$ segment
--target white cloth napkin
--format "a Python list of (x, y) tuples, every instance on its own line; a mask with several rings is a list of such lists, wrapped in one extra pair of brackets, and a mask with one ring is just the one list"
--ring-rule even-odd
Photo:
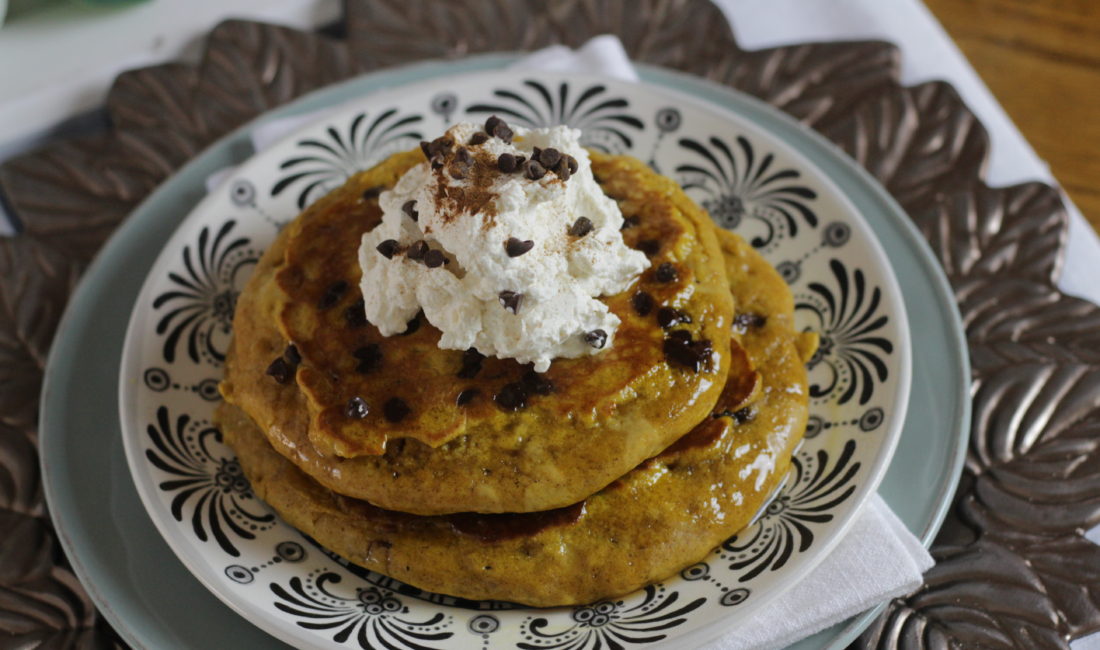
[[(753, 624), (742, 626), (712, 644), (708, 650), (733, 650), (782, 647), (918, 587), (922, 583), (921, 574), (933, 565), (933, 560), (917, 539), (906, 528), (879, 496), (875, 495), (838, 546), (793, 589), (755, 615)], [(509, 67), (518, 70), (582, 71), (633, 81), (639, 79), (618, 38), (609, 34), (592, 39), (575, 51), (561, 45), (552, 46), (526, 56)], [(257, 126), (250, 135), (255, 151), (261, 151), (302, 125), (321, 118), (334, 109), (329, 108), (294, 117), (269, 121)], [(233, 170), (225, 168), (207, 178), (208, 191), (220, 184)]]

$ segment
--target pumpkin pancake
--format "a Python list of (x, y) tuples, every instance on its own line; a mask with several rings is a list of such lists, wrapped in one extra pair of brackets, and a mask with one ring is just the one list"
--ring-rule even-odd
[[(254, 490), (286, 520), (328, 548), (355, 563), (427, 590), (473, 599), (500, 599), (538, 606), (578, 604), (621, 595), (668, 576), (697, 560), (748, 523), (784, 474), (806, 424), (808, 394), (804, 360), (814, 347), (814, 337), (795, 333), (792, 324), (793, 303), (787, 287), (775, 271), (738, 236), (721, 234), (731, 285), (739, 303), (750, 307), (733, 331), (730, 378), (713, 410), (688, 435), (579, 504), (542, 513), (480, 515), (468, 514), (424, 517), (383, 510), (325, 489), (271, 448), (261, 430), (239, 409), (226, 403), (216, 415), (227, 442), (235, 449)], [(307, 445), (304, 412), (298, 412), (297, 421), (286, 428), (292, 444)]]
[(264, 256), (238, 302), (222, 394), (257, 423), (275, 449), (327, 488), (385, 508), (423, 515), (463, 512), (528, 512), (561, 507), (584, 499), (672, 443), (712, 410), (727, 376), (733, 304), (715, 231), (707, 215), (673, 183), (634, 159), (592, 154), (592, 168), (605, 193), (618, 200), (628, 225), (622, 232), (626, 244), (645, 251), (652, 264), (627, 291), (602, 299), (622, 321), (611, 349), (576, 359), (557, 359), (544, 374), (514, 361), (437, 348), (440, 332), (421, 317), (402, 335), (384, 337), (362, 317), (357, 250), (361, 235), (379, 223), (378, 188), (392, 186), (405, 170), (424, 159), (420, 151), (397, 155), (321, 199), (284, 230)]

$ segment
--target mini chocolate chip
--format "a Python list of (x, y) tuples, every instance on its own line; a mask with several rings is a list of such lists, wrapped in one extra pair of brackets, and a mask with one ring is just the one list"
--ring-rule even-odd
[(292, 366), (296, 366), (300, 364), (302, 359), (299, 351), (294, 344), (289, 344), (286, 348), (283, 354), (283, 358)]
[(532, 393), (544, 396), (551, 394), (554, 388), (553, 383), (542, 374), (532, 370), (528, 370), (522, 378), (522, 384), (527, 393)]
[(660, 251), (661, 245), (659, 241), (650, 239), (651, 240), (644, 240), (638, 244), (637, 249), (641, 251), (649, 257), (653, 257)]
[(521, 383), (517, 382), (513, 382), (505, 385), (494, 397), (495, 402), (504, 410), (509, 411), (515, 411), (525, 407), (527, 399), (527, 391)]
[(568, 231), (569, 236), (582, 237), (584, 236), (593, 230), (594, 226), (593, 222), (587, 217), (581, 216), (583, 217), (578, 217)]
[(643, 291), (637, 291), (632, 297), (631, 301), (634, 309), (639, 316), (646, 316), (651, 312), (655, 305), (655, 301), (651, 295)]
[(486, 120), (484, 127), (485, 132), (502, 140), (507, 143), (511, 142), (513, 136), (513, 132), (503, 120), (497, 116), (493, 115)]
[(479, 395), (480, 391), (475, 388), (462, 390), (456, 397), (456, 406), (463, 406), (469, 403)]
[(689, 331), (685, 330), (676, 330), (669, 333), (667, 337), (689, 342), (692, 340), (692, 335)]
[(509, 257), (517, 257), (522, 255), (529, 251), (533, 248), (534, 244), (533, 240), (520, 240), (514, 237), (510, 237), (505, 243), (506, 252)]
[(369, 407), (363, 398), (357, 396), (350, 399), (347, 403), (345, 413), (348, 418), (357, 419), (364, 419), (369, 413)]
[(624, 219), (620, 230), (624, 230), (638, 226), (640, 222), (639, 216), (630, 216), (625, 218)]
[(356, 368), (357, 373), (364, 374), (377, 368), (382, 363), (383, 355), (380, 346), (375, 343), (371, 343), (357, 349), (353, 352), (353, 356), (359, 361)]
[(413, 243), (406, 252), (406, 258), (414, 260), (422, 260), (429, 250), (429, 246), (425, 240), (419, 240)]
[(365, 308), (364, 301), (361, 297), (359, 300), (346, 308), (344, 313), (345, 319), (348, 325), (355, 328), (365, 326), (368, 322), (365, 313)]
[(601, 349), (605, 346), (608, 336), (605, 330), (600, 329), (596, 329), (584, 334), (584, 339), (587, 344), (596, 349)]
[(499, 170), (504, 173), (512, 173), (517, 170), (518, 165), (515, 156), (509, 153), (503, 153), (498, 157), (497, 164)]
[(414, 318), (407, 323), (407, 327), (405, 331), (401, 332), (400, 336), (406, 336), (414, 334), (420, 328), (421, 324), (421, 313), (418, 313)]
[(499, 300), (502, 307), (514, 314), (518, 312), (518, 309), (522, 300), (523, 295), (512, 291), (505, 290), (499, 293)]
[(383, 415), (388, 421), (396, 423), (404, 419), (411, 413), (411, 409), (402, 399), (394, 397), (387, 400), (383, 406)]
[(564, 154), (564, 158), (566, 161), (568, 169), (570, 174), (574, 174), (578, 171), (579, 167), (578, 161), (572, 156), (568, 154)]
[(444, 156), (442, 154), (434, 156), (430, 159), (430, 165), (433, 170), (437, 170), (442, 168), (445, 164), (446, 161)]
[(736, 327), (744, 329), (745, 328), (755, 328), (763, 326), (767, 320), (766, 316), (755, 313), (746, 312), (737, 314), (733, 322)]
[(377, 245), (376, 250), (381, 254), (388, 259), (392, 259), (395, 253), (399, 252), (400, 246), (396, 240), (388, 239)]
[(677, 309), (669, 307), (661, 307), (657, 313), (657, 320), (659, 325), (663, 328), (668, 328), (678, 324), (687, 323), (691, 323), (692, 321), (689, 315)]
[(457, 377), (468, 379), (475, 377), (480, 371), (482, 366), (482, 362), (485, 357), (474, 348), (469, 348), (463, 353), (462, 366), (456, 375)]
[(469, 146), (474, 146), (481, 145), (489, 139), (489, 135), (484, 132), (477, 132), (471, 136), (468, 142)]
[(454, 143), (453, 140), (445, 136), (439, 136), (425, 147), (422, 143), (421, 147), (427, 157), (432, 158), (443, 156), (449, 152)]
[(266, 374), (272, 377), (278, 384), (286, 384), (290, 378), (292, 370), (289, 364), (282, 357), (278, 357), (271, 362), (266, 371)]
[(666, 283), (675, 281), (677, 279), (678, 275), (676, 268), (671, 262), (666, 262), (659, 265), (656, 270), (654, 276), (658, 282)]
[(679, 338), (666, 338), (663, 345), (664, 353), (669, 361), (697, 372), (701, 370), (709, 364), (712, 352), (712, 345), (708, 340), (686, 341)]
[(544, 177), (546, 173), (546, 169), (534, 159), (524, 162), (524, 172), (527, 179), (534, 180), (538, 180)]
[(334, 306), (348, 289), (348, 283), (344, 281), (339, 281), (329, 286), (318, 302), (318, 308), (324, 310)]
[(540, 147), (533, 147), (531, 159), (535, 161), (540, 161), (542, 150)]
[(557, 176), (564, 182), (569, 180), (572, 174), (568, 167), (567, 161), (563, 158), (559, 159), (556, 165), (552, 169)]
[(383, 186), (376, 186), (369, 188), (363, 192), (362, 197), (365, 200), (369, 200), (377, 198), (380, 194), (386, 188)]
[(517, 154), (515, 157), (517, 168), (521, 168), (526, 159), (526, 157), (525, 156), (521, 154)]
[(433, 249), (424, 254), (424, 264), (430, 268), (436, 268), (443, 265), (448, 261), (442, 252), (437, 249)]
[(474, 163), (474, 158), (467, 148), (461, 146), (456, 152), (455, 156), (455, 160), (466, 165), (470, 165)]
[(746, 406), (733, 413), (733, 416), (739, 424), (744, 424), (755, 419), (756, 412), (751, 408), (753, 407)]
[(554, 148), (548, 148), (541, 151), (541, 153), (538, 157), (539, 162), (548, 169), (554, 168), (562, 158), (562, 155), (560, 151)]
[(422, 140), (420, 143), (420, 147), (426, 158), (431, 158), (433, 155), (432, 150), (430, 142)]
[(403, 204), (402, 211), (410, 218), (414, 221), (418, 221), (418, 212), (415, 208), (416, 204), (416, 200), (409, 200)]

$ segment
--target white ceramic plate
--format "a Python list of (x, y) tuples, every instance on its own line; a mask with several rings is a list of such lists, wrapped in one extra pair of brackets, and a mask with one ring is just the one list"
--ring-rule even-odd
[[(572, 649), (705, 640), (738, 621), (803, 577), (837, 542), (883, 477), (902, 427), (910, 381), (910, 345), (905, 312), (897, 282), (868, 225), (825, 175), (776, 137), (731, 112), (665, 88), (579, 75), (495, 72), (464, 75), (376, 92), (328, 113), (246, 162), (190, 213), (161, 252), (138, 297), (126, 336), (120, 375), (120, 415), (127, 458), (140, 497), (161, 534), (190, 571), (229, 606), (266, 631), (298, 647), (427, 648), (506, 647)], [(484, 120), (491, 113), (527, 127), (564, 123), (583, 129), (586, 146), (637, 156), (676, 180), (724, 226), (738, 231), (780, 270), (795, 294), (797, 325), (821, 333), (822, 348), (810, 363), (811, 421), (785, 486), (754, 524), (675, 577), (623, 598), (582, 607), (541, 610), (430, 594), (340, 561), (282, 522), (253, 495), (234, 458), (211, 423), (236, 298), (256, 261), (283, 224), (350, 174), (438, 134), (458, 119)]]

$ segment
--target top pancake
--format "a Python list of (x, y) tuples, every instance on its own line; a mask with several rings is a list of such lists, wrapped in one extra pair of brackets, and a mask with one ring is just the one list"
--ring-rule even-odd
[[(374, 327), (354, 317), (359, 305), (357, 252), (360, 236), (380, 221), (375, 188), (391, 186), (406, 169), (424, 159), (419, 151), (398, 155), (355, 177), (310, 208), (283, 232), (262, 260), (239, 301), (223, 394), (255, 420), (277, 450), (331, 490), (391, 509), (420, 514), (460, 512), (522, 512), (568, 506), (595, 492), (681, 436), (708, 413), (718, 397), (728, 371), (728, 335), (733, 308), (720, 250), (708, 217), (674, 184), (634, 159), (593, 155), (593, 169), (605, 192), (619, 201), (630, 226), (622, 232), (627, 244), (649, 251), (652, 265), (627, 292), (603, 299), (622, 321), (612, 349), (582, 359), (556, 359), (548, 372), (537, 376), (513, 360), (483, 359), (479, 371), (462, 373), (464, 352), (438, 349), (439, 331), (420, 318), (408, 334), (383, 338)], [(713, 351), (698, 369), (685, 365), (685, 356), (665, 357), (669, 330), (684, 330), (694, 341), (709, 340)], [(294, 382), (279, 384), (264, 372), (292, 340), (301, 357)], [(307, 408), (309, 446), (297, 443), (281, 424), (292, 420), (287, 409)], [(514, 383), (526, 394), (526, 407), (510, 412), (493, 398)], [(673, 307), (692, 321), (663, 328), (658, 322), (660, 307)], [(348, 418), (347, 403), (358, 396), (371, 407), (364, 419)], [(658, 281), (656, 268), (667, 261), (677, 271), (672, 281)], [(640, 313), (633, 296), (641, 290), (653, 298), (653, 307)], [(364, 349), (376, 344), (381, 358), (363, 367)], [(473, 390), (476, 396), (464, 405), (455, 404), (458, 393)], [(408, 407), (405, 414), (385, 406), (395, 398)]]

